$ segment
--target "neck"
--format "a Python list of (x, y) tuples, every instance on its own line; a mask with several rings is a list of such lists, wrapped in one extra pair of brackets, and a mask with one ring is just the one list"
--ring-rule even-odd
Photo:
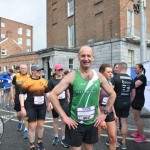
[(137, 74), (138, 77), (142, 75), (142, 72), (141, 72)]
[(62, 79), (62, 75), (58, 76), (57, 74), (55, 77), (57, 79)]

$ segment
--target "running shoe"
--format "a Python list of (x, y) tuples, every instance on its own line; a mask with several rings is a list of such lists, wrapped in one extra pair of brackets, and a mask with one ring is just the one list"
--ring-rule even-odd
[(64, 147), (65, 148), (69, 148), (71, 146), (65, 142), (65, 140), (64, 138), (61, 142), (61, 143)]
[(24, 134), (23, 138), (26, 139), (28, 138), (28, 130), (24, 130), (23, 134)]
[(127, 149), (126, 144), (123, 144), (120, 140), (119, 144), (121, 148), (121, 149), (126, 150)]
[(23, 121), (19, 122), (18, 123), (17, 131), (21, 131), (22, 129)]
[[(118, 148), (120, 146), (118, 141), (116, 141), (116, 147)], [(105, 143), (108, 147), (109, 145), (109, 141), (108, 139)]]
[(38, 150), (45, 150), (44, 146), (43, 146), (42, 142), (38, 143), (37, 142), (37, 146)]
[(135, 138), (139, 136), (140, 134), (138, 130), (136, 131), (131, 134), (130, 135), (130, 136)]
[(138, 137), (133, 140), (136, 142), (146, 142), (147, 139), (146, 136), (139, 135)]
[(54, 146), (58, 145), (59, 141), (59, 138), (57, 137), (55, 137), (52, 143), (53, 146), (54, 144)]

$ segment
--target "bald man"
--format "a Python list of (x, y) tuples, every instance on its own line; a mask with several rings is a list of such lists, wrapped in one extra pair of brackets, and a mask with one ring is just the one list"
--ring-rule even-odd
[[(66, 142), (71, 146), (71, 150), (81, 150), (81, 146), (83, 142), (84, 144), (84, 149), (88, 150), (92, 150), (93, 148), (93, 144), (97, 142), (98, 140), (98, 128), (97, 128), (102, 121), (104, 121), (110, 109), (113, 105), (116, 96), (115, 93), (106, 80), (105, 77), (91, 68), (92, 63), (94, 60), (94, 54), (92, 48), (88, 46), (84, 46), (79, 50), (78, 59), (80, 62), (80, 67), (76, 70), (75, 71), (70, 73), (64, 77), (61, 81), (51, 92), (47, 93), (48, 98), (56, 110), (60, 115), (65, 123), (67, 124), (66, 127)], [(67, 116), (60, 105), (57, 96), (65, 90), (69, 85), (73, 85), (73, 98), (71, 103), (70, 116)], [(100, 86), (101, 87), (110, 95), (109, 100), (106, 106), (106, 109), (102, 112), (101, 113), (98, 109), (99, 97)]]
[[(21, 113), (20, 101), (19, 96), (20, 92), (20, 88), (26, 79), (30, 77), (29, 73), (28, 75), (27, 72), (27, 65), (23, 64), (21, 65), (20, 66), (20, 73), (18, 73), (13, 77), (11, 89), (11, 99), (12, 103), (14, 106), (14, 110), (16, 110), (18, 122), (17, 131), (21, 131), (22, 129), (23, 121)], [(25, 139), (28, 138), (28, 121), (27, 123), (26, 119), (24, 119), (24, 124), (25, 126), (23, 139), (24, 137)], [(14, 95), (15, 92), (15, 96)], [(15, 88), (15, 91), (14, 90)]]

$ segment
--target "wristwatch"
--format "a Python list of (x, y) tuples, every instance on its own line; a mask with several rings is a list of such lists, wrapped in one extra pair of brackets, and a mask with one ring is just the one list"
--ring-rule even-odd
[(110, 114), (109, 113), (108, 111), (104, 109), (103, 111), (102, 109), (102, 113), (106, 115)]

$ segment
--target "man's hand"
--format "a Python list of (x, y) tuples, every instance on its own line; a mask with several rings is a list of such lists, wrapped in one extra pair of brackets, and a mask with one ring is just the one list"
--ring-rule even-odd
[(64, 116), (62, 116), (63, 121), (68, 125), (69, 129), (73, 128), (73, 129), (77, 128), (78, 124), (77, 122), (76, 122), (72, 119), (66, 115)]
[(105, 121), (101, 122), (100, 125), (101, 129), (102, 129), (106, 131), (107, 129), (107, 125)]
[(26, 111), (24, 107), (23, 108), (22, 106), (21, 111), (22, 116), (27, 116), (27, 115)]
[(50, 101), (49, 103), (48, 101), (47, 106), (47, 111), (50, 112), (53, 108), (53, 107)]
[(96, 119), (94, 125), (96, 127), (97, 127), (105, 120), (106, 116), (106, 115), (102, 113), (100, 114), (99, 115)]
[(15, 103), (14, 98), (11, 98), (11, 102), (14, 107)]

